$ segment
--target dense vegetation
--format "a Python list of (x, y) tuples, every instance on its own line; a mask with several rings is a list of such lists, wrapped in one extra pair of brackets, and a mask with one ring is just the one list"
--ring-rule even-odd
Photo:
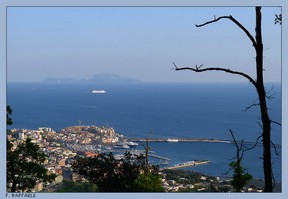
[(94, 184), (93, 184), (86, 182), (81, 183), (77, 182), (74, 182), (70, 180), (64, 180), (60, 189), (56, 190), (59, 192), (95, 192), (99, 191), (97, 186)]
[(173, 180), (177, 182), (180, 182), (185, 181), (186, 184), (192, 184), (200, 182), (201, 173), (195, 172), (188, 170), (164, 170), (163, 173), (165, 173), (167, 181), (168, 180)]
[(158, 174), (159, 167), (155, 166), (149, 166), (149, 172), (145, 172), (146, 170), (145, 158), (142, 154), (138, 155), (132, 154), (126, 152), (123, 158), (119, 159), (115, 159), (114, 155), (111, 153), (100, 153), (96, 156), (87, 158), (77, 156), (75, 161), (73, 165), (72, 164), (73, 171), (86, 180), (93, 184), (97, 185), (100, 192), (158, 192), (163, 191), (161, 184), (160, 176)]
[[(20, 142), (16, 144), (7, 139), (7, 191), (11, 192), (24, 191), (31, 191), (35, 186), (37, 182), (51, 182), (55, 179), (56, 175), (54, 174), (48, 174), (48, 170), (44, 166), (43, 164), (46, 159), (45, 155), (40, 149), (38, 145), (34, 143), (32, 143), (30, 138), (27, 138), (24, 142)], [(7, 125), (11, 125), (13, 122), (11, 117), (12, 109), (7, 105)]]
[(164, 190), (164, 189), (161, 184), (161, 180), (159, 176), (154, 174), (148, 173), (147, 174), (143, 173), (145, 174), (140, 174), (134, 182), (134, 191), (139, 192), (163, 192)]

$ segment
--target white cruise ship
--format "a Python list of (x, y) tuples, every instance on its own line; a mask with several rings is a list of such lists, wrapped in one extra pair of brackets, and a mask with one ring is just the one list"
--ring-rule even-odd
[(97, 94), (105, 94), (107, 92), (104, 90), (92, 90), (92, 93)]

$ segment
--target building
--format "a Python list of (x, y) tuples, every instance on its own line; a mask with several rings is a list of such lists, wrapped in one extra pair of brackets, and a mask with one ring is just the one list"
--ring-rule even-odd
[(24, 132), (19, 132), (18, 135), (20, 140), (24, 140), (25, 139), (25, 135)]

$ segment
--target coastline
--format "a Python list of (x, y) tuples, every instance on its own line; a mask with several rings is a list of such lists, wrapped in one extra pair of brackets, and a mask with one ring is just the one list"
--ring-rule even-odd
[[(44, 127), (38, 128), (38, 130), (18, 129), (11, 129), (9, 134), (14, 131), (14, 135), (18, 135), (20, 140), (24, 140), (27, 136), (32, 138), (37, 143), (49, 154), (54, 151), (59, 151), (55, 157), (60, 163), (63, 158), (61, 154), (67, 154), (70, 158), (76, 154), (90, 157), (94, 155), (98, 152), (114, 152), (117, 154), (127, 151), (134, 153), (145, 152), (139, 148), (144, 144), (140, 143), (147, 140), (143, 138), (139, 139), (133, 138), (129, 138), (121, 134), (117, 134), (112, 127), (86, 126), (71, 126), (63, 129), (59, 132), (55, 132), (52, 128)], [(149, 156), (159, 160), (159, 164), (173, 160), (174, 161), (166, 165), (166, 167), (162, 167), (162, 169), (175, 170), (179, 169), (188, 170), (192, 169), (187, 167), (192, 167), (200, 165), (210, 165), (210, 163), (214, 164), (216, 160), (211, 160), (206, 157), (199, 157), (193, 156), (191, 161), (179, 160), (175, 161), (175, 156), (170, 157), (171, 153), (169, 156), (159, 153), (157, 147), (154, 151), (150, 151)], [(157, 143), (163, 142), (162, 143), (170, 147), (176, 147), (177, 143), (186, 145), (187, 142), (211, 143), (230, 144), (228, 145), (234, 144), (227, 140), (216, 139), (214, 138), (209, 139), (205, 138), (149, 138), (149, 141)], [(139, 143), (137, 145), (129, 148), (114, 148), (124, 141), (127, 143), (131, 141)], [(253, 184), (263, 184), (263, 180), (255, 178)], [(216, 175), (198, 171), (201, 174), (207, 176), (222, 176), (220, 175)], [(277, 190), (281, 190), (281, 182), (276, 182)], [(223, 176), (219, 178), (232, 178), (228, 176)], [(53, 156), (49, 156), (50, 159)]]

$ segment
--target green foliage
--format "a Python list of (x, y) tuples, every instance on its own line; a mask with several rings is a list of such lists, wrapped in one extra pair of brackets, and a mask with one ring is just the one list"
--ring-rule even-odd
[(12, 110), (10, 106), (8, 105), (6, 108), (6, 121), (7, 125), (12, 125), (13, 123), (12, 118), (10, 117), (12, 113)]
[(241, 163), (243, 159), (244, 153), (245, 151), (250, 150), (253, 148), (253, 147), (249, 149), (245, 148), (243, 142), (245, 141), (241, 139), (240, 146), (237, 142), (231, 129), (229, 129), (231, 135), (233, 139), (235, 147), (236, 147), (236, 161), (232, 161), (229, 165), (234, 171), (233, 178), (231, 182), (231, 184), (236, 192), (240, 192), (243, 187), (247, 184), (248, 180), (252, 179), (252, 176), (248, 173), (245, 170), (242, 166)]
[[(146, 168), (145, 162), (145, 158), (142, 154), (140, 155), (131, 154), (127, 152), (121, 160), (115, 159), (112, 153), (99, 153), (97, 157), (84, 158), (82, 157), (76, 157), (76, 160), (72, 166), (74, 172), (83, 177), (91, 183), (96, 184), (100, 192), (132, 192), (144, 190), (141, 183), (144, 178), (139, 176)], [(149, 167), (150, 171), (148, 175), (148, 179), (152, 180), (156, 187), (155, 190), (160, 190), (157, 183), (158, 175), (154, 178), (153, 175), (158, 172), (158, 167)], [(136, 178), (138, 181), (137, 188), (137, 190), (135, 187)], [(150, 186), (149, 188), (145, 189), (146, 190), (153, 190)]]
[(51, 182), (55, 179), (56, 175), (52, 174), (48, 175), (47, 170), (43, 165), (43, 163), (46, 158), (44, 153), (40, 149), (38, 145), (31, 142), (31, 139), (27, 139), (25, 142), (19, 143), (16, 149), (13, 149), (13, 144), (7, 140), (7, 190), (11, 192), (22, 191), (29, 191), (34, 188), (37, 182)]
[(200, 180), (201, 174), (199, 173), (188, 170), (165, 170), (162, 172), (166, 174), (166, 179), (169, 180), (174, 180), (181, 183), (184, 180), (182, 179), (187, 179), (184, 181), (188, 184), (192, 184), (200, 182)]
[(82, 176), (91, 183), (96, 184), (101, 192), (129, 192), (133, 191), (133, 185), (136, 178), (137, 178), (141, 171), (143, 171), (145, 167), (145, 158), (141, 155), (133, 155), (129, 153), (125, 153), (124, 158), (119, 160), (115, 159), (112, 153), (99, 153), (97, 157), (84, 158), (82, 157), (76, 157), (76, 160), (72, 166), (74, 172), (75, 172)]
[(61, 192), (97, 192), (98, 190), (98, 189), (97, 185), (89, 183), (82, 183), (65, 180), (64, 179), (62, 186), (58, 191)]
[(251, 175), (247, 172), (245, 172), (245, 170), (241, 165), (241, 161), (234, 161), (229, 164), (229, 165), (234, 171), (233, 180), (232, 178), (231, 184), (235, 190), (236, 192), (240, 192), (242, 188), (246, 185), (249, 180), (252, 179), (252, 175)]
[(161, 180), (159, 175), (151, 174), (153, 173), (149, 173), (147, 174), (140, 174), (135, 181), (134, 186), (134, 191), (139, 192), (164, 192), (164, 188), (162, 186)]
[[(56, 175), (52, 174), (48, 175), (45, 168), (42, 163), (45, 161), (46, 157), (44, 153), (40, 151), (40, 149), (38, 145), (31, 142), (31, 139), (27, 139), (25, 142), (19, 143), (15, 149), (13, 148), (13, 144), (7, 139), (7, 173), (7, 191), (11, 192), (22, 191), (29, 191), (34, 188), (37, 182), (51, 182), (55, 179)], [(6, 121), (7, 125), (12, 125), (13, 122), (11, 117), (12, 111), (11, 107), (7, 105), (6, 110)]]

